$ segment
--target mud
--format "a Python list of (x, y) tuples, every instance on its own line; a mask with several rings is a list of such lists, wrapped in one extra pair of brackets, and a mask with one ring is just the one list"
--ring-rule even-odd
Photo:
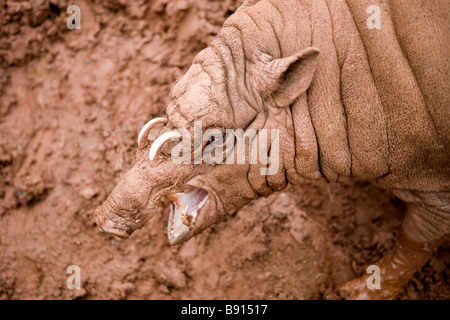
[[(81, 30), (67, 28), (66, 1), (1, 1), (0, 9), (0, 299), (337, 299), (336, 285), (362, 274), (367, 266), (374, 263), (391, 248), (405, 212), (405, 206), (386, 192), (366, 184), (330, 184), (318, 182), (308, 186), (290, 187), (285, 191), (253, 203), (181, 247), (169, 247), (166, 235), (168, 204), (164, 202), (159, 215), (125, 241), (98, 231), (93, 220), (94, 209), (102, 203), (123, 174), (133, 165), (139, 129), (151, 118), (163, 114), (172, 83), (187, 70), (196, 53), (210, 43), (226, 18), (236, 10), (242, 1), (185, 0), (127, 1), (123, 0), (77, 1), (82, 13)], [(405, 288), (399, 299), (450, 299), (450, 244), (437, 251), (432, 259)], [(69, 290), (66, 285), (68, 265), (80, 265), (82, 290)]]

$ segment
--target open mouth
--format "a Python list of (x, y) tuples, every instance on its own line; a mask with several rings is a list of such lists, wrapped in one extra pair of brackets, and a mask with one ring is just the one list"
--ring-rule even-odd
[(200, 188), (191, 187), (183, 192), (170, 194), (164, 196), (171, 201), (170, 206), (170, 214), (168, 224), (168, 236), (170, 244), (173, 245), (177, 244), (184, 240), (188, 236), (190, 229), (195, 225), (199, 211), (205, 203), (208, 198), (208, 192)]

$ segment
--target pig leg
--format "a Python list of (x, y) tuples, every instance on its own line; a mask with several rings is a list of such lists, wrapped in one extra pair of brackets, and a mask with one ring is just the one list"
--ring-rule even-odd
[(436, 250), (450, 237), (450, 193), (416, 193), (403, 191), (396, 193), (399, 197), (408, 202), (408, 210), (399, 235), (392, 251), (374, 265), (380, 266), (381, 289), (368, 289), (367, 280), (373, 274), (366, 274), (361, 277), (341, 285), (338, 289), (339, 294), (345, 299), (395, 299), (404, 287), (418, 270), (428, 261)]

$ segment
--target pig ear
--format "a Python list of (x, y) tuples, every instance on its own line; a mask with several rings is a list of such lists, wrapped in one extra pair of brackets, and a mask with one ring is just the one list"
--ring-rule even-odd
[(320, 51), (319, 48), (309, 47), (290, 56), (278, 59), (274, 59), (267, 54), (263, 54), (260, 59), (262, 63), (262, 73), (258, 72), (260, 78), (255, 80), (257, 89), (262, 96), (271, 97), (275, 107), (283, 108), (288, 107), (302, 94), (308, 89), (314, 76), (316, 60)]

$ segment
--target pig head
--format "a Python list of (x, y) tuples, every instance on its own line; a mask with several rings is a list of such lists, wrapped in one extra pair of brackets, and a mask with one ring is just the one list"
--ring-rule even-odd
[[(168, 223), (168, 238), (172, 245), (180, 244), (228, 215), (236, 212), (250, 201), (283, 189), (288, 185), (287, 176), (295, 177), (295, 150), (292, 124), (289, 106), (307, 90), (314, 76), (315, 62), (319, 52), (318, 48), (306, 47), (286, 57), (277, 57), (277, 52), (250, 51), (232, 42), (238, 31), (234, 28), (224, 28), (210, 46), (198, 54), (188, 72), (178, 80), (170, 94), (166, 118), (157, 118), (150, 121), (142, 128), (138, 140), (137, 160), (135, 165), (115, 188), (105, 203), (96, 210), (95, 217), (98, 228), (126, 239), (135, 230), (141, 228), (159, 209), (162, 198), (170, 199), (170, 215)], [(271, 161), (251, 161), (251, 150), (250, 141), (258, 141), (262, 129), (268, 130), (267, 148), (258, 147), (260, 158)], [(237, 136), (230, 133), (230, 129), (245, 133), (251, 131), (257, 135), (244, 136), (245, 144), (244, 150), (235, 147)], [(149, 131), (162, 124), (163, 128), (155, 141), (148, 140)], [(213, 150), (214, 161), (205, 161), (204, 156), (207, 150)], [(317, 145), (312, 134), (302, 142), (311, 146)], [(310, 157), (317, 162), (317, 151), (313, 147)], [(266, 174), (264, 170), (271, 167), (271, 174)], [(184, 152), (181, 161), (179, 156), (181, 148)], [(231, 157), (234, 161), (224, 161), (225, 157)]]

